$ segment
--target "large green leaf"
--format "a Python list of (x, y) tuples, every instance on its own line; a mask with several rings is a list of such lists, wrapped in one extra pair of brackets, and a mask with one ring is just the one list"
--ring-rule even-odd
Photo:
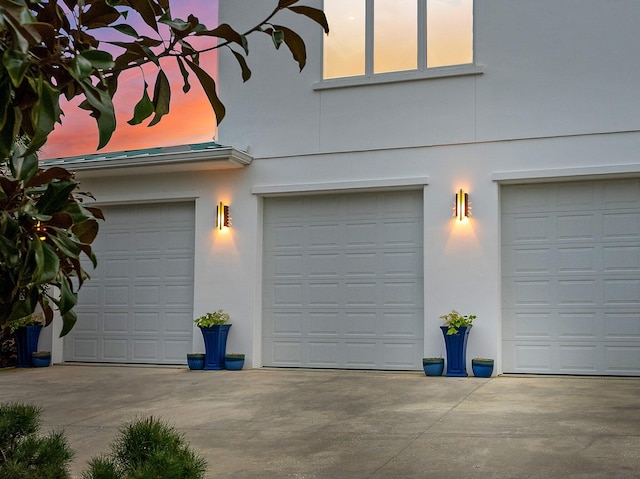
[(16, 148), (10, 160), (9, 164), (13, 177), (26, 183), (38, 172), (38, 159), (36, 153), (27, 153), (20, 149)]
[(98, 50), (86, 50), (79, 53), (82, 57), (89, 61), (93, 68), (98, 69), (96, 70), (110, 69), (114, 67), (115, 63), (112, 56), (109, 52)]
[(134, 110), (133, 116), (127, 123), (131, 125), (135, 125), (139, 124), (154, 113), (154, 107), (152, 102), (147, 92), (148, 84), (145, 82), (144, 84), (143, 95), (139, 102), (135, 105)]
[(98, 149), (102, 148), (107, 144), (116, 128), (116, 120), (113, 103), (111, 98), (107, 92), (95, 87), (87, 80), (85, 81), (79, 81), (79, 85), (83, 91), (87, 102), (92, 112), (92, 116), (96, 117), (99, 133), (99, 140)]
[(34, 134), (31, 140), (27, 154), (35, 152), (46, 143), (48, 136), (53, 130), (56, 122), (58, 122), (62, 113), (59, 104), (59, 99), (60, 91), (51, 85), (40, 76), (37, 80), (31, 82), (38, 97), (31, 110), (31, 120), (34, 130)]
[(329, 32), (329, 27), (327, 19), (325, 14), (322, 10), (315, 8), (307, 6), (292, 6), (287, 8), (298, 14), (306, 16), (320, 25), (321, 25), (325, 33), (328, 34)]
[(64, 337), (70, 332), (77, 321), (77, 315), (73, 310), (69, 310), (66, 314), (62, 315), (63, 327), (59, 337)]
[(183, 87), (182, 89), (184, 93), (188, 93), (189, 89), (190, 91), (191, 86), (188, 80), (189, 74), (185, 67), (183, 60), (179, 57), (177, 55), (176, 60), (179, 66), (179, 70), (183, 78)]
[(60, 265), (60, 261), (58, 256), (53, 248), (47, 243), (42, 243), (43, 253), (43, 266), (41, 275), (40, 280), (41, 283), (49, 283), (53, 281), (56, 277), (59, 271)]
[(73, 226), (72, 230), (76, 236), (82, 243), (89, 244), (93, 243), (98, 234), (99, 226), (97, 221), (93, 219), (90, 219), (77, 223)]
[(63, 255), (73, 258), (78, 258), (81, 252), (80, 245), (70, 237), (66, 235), (66, 231), (55, 228), (50, 228), (58, 234), (50, 234), (48, 238), (51, 242), (53, 242)]
[(169, 109), (171, 92), (171, 88), (167, 77), (163, 70), (159, 70), (158, 72), (154, 89), (154, 93), (153, 104), (155, 115), (154, 117), (148, 126), (152, 126), (158, 123), (165, 114), (169, 113)]
[(65, 181), (58, 181), (48, 184), (47, 189), (42, 197), (37, 201), (37, 207), (43, 214), (52, 214), (62, 209), (69, 200), (71, 194), (77, 186), (77, 182), (73, 180), (67, 180)]
[(251, 72), (244, 57), (238, 52), (234, 51), (236, 50), (231, 49), (231, 50), (239, 64), (241, 68), (242, 74), (242, 78), (244, 82), (248, 81), (250, 78), (252, 73)]
[(187, 64), (196, 75), (207, 96), (216, 116), (216, 121), (218, 125), (223, 119), (226, 113), (225, 107), (224, 106), (217, 95), (215, 82), (213, 78), (207, 73), (197, 64), (185, 58)]
[(18, 50), (6, 49), (2, 57), (3, 65), (8, 73), (12, 83), (16, 87), (20, 86), (30, 65), (29, 55)]
[(72, 309), (77, 303), (77, 294), (73, 292), (70, 279), (65, 277), (60, 283), (60, 297), (58, 305), (62, 316)]
[(274, 25), (275, 28), (283, 33), (283, 38), (284, 42), (292, 53), (293, 57), (298, 63), (301, 72), (305, 66), (307, 57), (305, 44), (303, 39), (294, 31), (286, 27), (278, 25)]
[(119, 24), (117, 25), (113, 25), (112, 28), (122, 33), (132, 37), (137, 38), (140, 36), (135, 29), (131, 26), (127, 24)]

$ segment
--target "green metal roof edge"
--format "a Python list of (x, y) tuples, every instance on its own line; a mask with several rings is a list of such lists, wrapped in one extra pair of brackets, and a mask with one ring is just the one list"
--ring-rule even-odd
[(226, 147), (215, 142), (214, 141), (202, 143), (148, 148), (133, 150), (126, 150), (101, 153), (95, 153), (84, 155), (80, 155), (65, 157), (58, 157), (46, 158), (41, 161), (46, 162), (52, 162), (61, 163), (89, 161), (99, 159), (132, 158), (143, 156), (157, 155), (164, 153), (172, 153), (196, 151), (203, 151), (209, 149), (215, 149), (224, 148)]

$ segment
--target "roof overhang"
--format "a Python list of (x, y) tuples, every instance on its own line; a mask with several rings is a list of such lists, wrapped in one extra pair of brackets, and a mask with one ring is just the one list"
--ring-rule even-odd
[(220, 146), (214, 143), (197, 145), (188, 145), (173, 147), (163, 147), (145, 150), (137, 150), (64, 158), (49, 159), (41, 161), (41, 165), (46, 167), (59, 166), (74, 172), (83, 177), (112, 176), (203, 171), (237, 169), (250, 165), (253, 159), (249, 154), (231, 147)]

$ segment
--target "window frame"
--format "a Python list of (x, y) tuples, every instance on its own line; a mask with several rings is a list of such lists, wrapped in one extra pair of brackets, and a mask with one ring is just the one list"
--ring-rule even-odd
[[(417, 0), (417, 43), (417, 69), (388, 72), (374, 73), (374, 0), (365, 0), (365, 73), (361, 75), (323, 79), (313, 85), (313, 90), (320, 90), (349, 87), (363, 85), (370, 85), (441, 78), (462, 76), (479, 75), (483, 74), (483, 67), (476, 63), (476, 12), (477, 0), (473, 0), (472, 41), (472, 63), (433, 67), (427, 67), (427, 0)], [(324, 77), (324, 59), (322, 67), (322, 74)], [(320, 58), (324, 58), (324, 53)]]

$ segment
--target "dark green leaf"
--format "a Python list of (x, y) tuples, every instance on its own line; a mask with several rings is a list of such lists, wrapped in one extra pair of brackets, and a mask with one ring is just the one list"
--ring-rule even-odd
[(2, 59), (4, 67), (5, 67), (14, 86), (18, 88), (22, 82), (30, 64), (29, 57), (28, 55), (22, 52), (14, 50), (6, 50), (3, 55)]
[(42, 243), (43, 253), (43, 264), (42, 273), (40, 278), (40, 282), (44, 284), (48, 283), (53, 281), (57, 275), (60, 267), (60, 262), (59, 258), (53, 248), (47, 243)]
[(288, 8), (295, 13), (303, 15), (309, 18), (322, 26), (325, 33), (328, 34), (329, 32), (329, 26), (325, 14), (322, 10), (311, 7), (305, 6), (293, 6)]
[(215, 28), (211, 30), (198, 31), (194, 34), (197, 36), (211, 36), (224, 39), (226, 41), (240, 45), (245, 51), (248, 54), (246, 39), (235, 30), (229, 25), (225, 23), (219, 25)]
[(154, 89), (154, 93), (153, 104), (155, 113), (154, 117), (148, 126), (152, 126), (158, 123), (164, 115), (169, 112), (170, 97), (171, 95), (170, 85), (167, 76), (162, 69), (158, 73)]
[(93, 68), (98, 70), (105, 69), (111, 69), (115, 64), (113, 58), (111, 54), (107, 52), (99, 50), (86, 50), (81, 52), (81, 56), (89, 61)]
[(110, 28), (112, 28), (124, 34), (138, 39), (139, 35), (135, 29), (129, 25), (127, 24), (117, 24), (119, 25), (114, 25)]
[(48, 238), (51, 242), (52, 241), (62, 254), (74, 258), (78, 258), (81, 252), (79, 244), (66, 235), (66, 231), (58, 228), (52, 228), (50, 229), (57, 234), (50, 234)]
[(36, 205), (39, 211), (45, 214), (52, 214), (62, 209), (70, 199), (72, 193), (77, 186), (77, 182), (73, 180), (69, 180), (65, 181), (57, 181), (48, 184), (47, 189), (42, 197), (38, 201)]
[(284, 32), (281, 30), (276, 29), (272, 31), (272, 38), (274, 45), (276, 49), (279, 49), (284, 40)]
[(24, 154), (22, 149), (16, 149), (10, 159), (9, 164), (13, 177), (26, 183), (38, 172), (38, 159), (35, 153)]
[(89, 77), (93, 71), (93, 67), (91, 63), (88, 59), (81, 55), (76, 55), (71, 62), (73, 71), (73, 76), (76, 80), (81, 81)]
[(47, 140), (49, 134), (53, 131), (55, 124), (59, 120), (62, 113), (59, 104), (59, 100), (60, 90), (52, 86), (40, 76), (36, 81), (30, 81), (39, 97), (31, 108), (31, 123), (34, 129), (34, 132), (27, 154), (37, 151)]
[(84, 93), (87, 103), (97, 121), (99, 133), (99, 142), (98, 149), (100, 149), (108, 143), (116, 127), (116, 121), (112, 99), (106, 91), (97, 88), (87, 81), (78, 82)]
[(290, 50), (294, 58), (298, 63), (300, 71), (302, 71), (306, 63), (306, 49), (304, 41), (296, 32), (284, 26), (274, 25), (277, 30), (283, 32), (284, 36), (284, 42)]
[(217, 95), (215, 82), (211, 76), (206, 73), (203, 69), (193, 62), (185, 58), (187, 64), (196, 75), (207, 96), (216, 116), (216, 121), (218, 125), (223, 119), (226, 113), (224, 106)]
[(72, 229), (73, 232), (81, 242), (86, 244), (90, 244), (94, 241), (97, 236), (99, 228), (98, 222), (93, 219), (89, 219), (75, 224)]
[(66, 314), (69, 311), (77, 304), (77, 294), (73, 292), (70, 279), (65, 277), (61, 282), (60, 287), (60, 297), (58, 306), (62, 315)]
[(63, 327), (59, 337), (64, 337), (71, 331), (77, 320), (77, 315), (73, 310), (69, 310), (66, 314), (62, 315)]
[(158, 32), (158, 26), (156, 20), (156, 14), (152, 4), (150, 0), (129, 0), (129, 4), (140, 14), (144, 22), (152, 28), (156, 32)]
[(184, 63), (181, 58), (177, 56), (176, 58), (179, 68), (181, 74), (183, 78), (183, 87), (182, 89), (184, 93), (188, 93), (189, 89), (190, 91), (191, 86), (188, 80), (189, 74), (184, 65)]
[(245, 82), (250, 79), (251, 75), (251, 70), (250, 70), (244, 57), (239, 53), (232, 49), (231, 50), (239, 64), (241, 68), (243, 81)]
[(82, 25), (89, 29), (99, 28), (108, 26), (120, 18), (120, 12), (105, 2), (92, 2), (88, 10), (84, 12), (81, 18)]
[(136, 105), (135, 104), (133, 118), (126, 122), (131, 125), (135, 125), (139, 124), (154, 113), (154, 107), (149, 96), (148, 97), (147, 88), (148, 86), (146, 82), (144, 84), (143, 96)]

